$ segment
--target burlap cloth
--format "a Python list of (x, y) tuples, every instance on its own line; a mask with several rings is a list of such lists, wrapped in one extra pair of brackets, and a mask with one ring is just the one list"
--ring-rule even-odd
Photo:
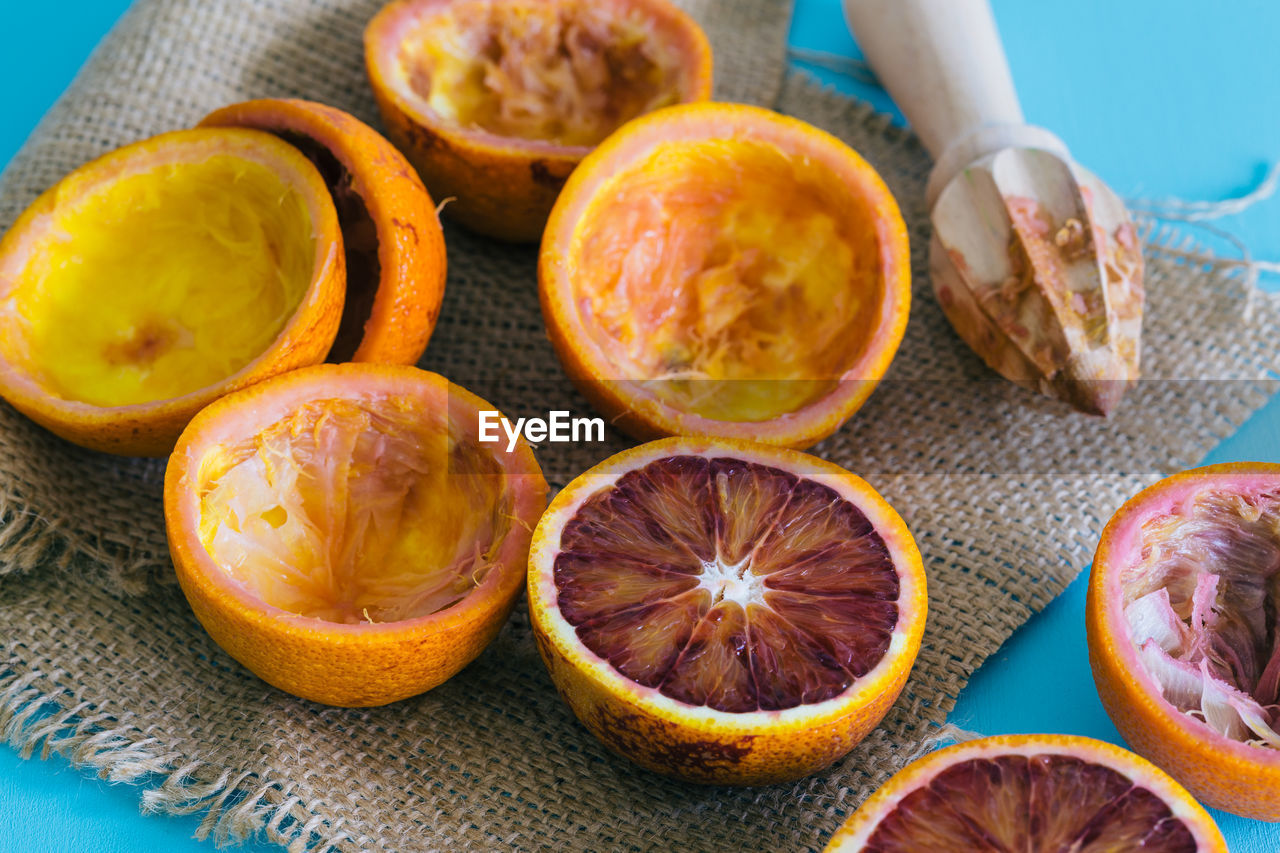
[[(715, 44), (719, 98), (766, 103), (827, 128), (861, 151), (886, 177), (911, 225), (916, 275), (912, 320), (890, 377), (853, 421), (815, 451), (867, 476), (907, 519), (926, 558), (931, 610), (924, 646), (908, 687), (881, 727), (845, 760), (799, 783), (755, 790), (692, 787), (644, 772), (606, 752), (568, 713), (547, 679), (521, 612), (472, 667), (425, 696), (370, 711), (333, 709), (293, 699), (250, 676), (206, 637), (170, 577), (160, 507), (162, 463), (100, 456), (66, 445), (0, 404), (0, 643), (0, 732), (24, 753), (57, 753), (110, 779), (135, 782), (146, 809), (205, 814), (200, 830), (220, 840), (256, 833), (297, 850), (798, 850), (819, 848), (841, 820), (942, 722), (969, 675), (1025, 618), (1048, 602), (1088, 562), (1103, 521), (1143, 482), (1194, 463), (1265, 401), (1277, 363), (1278, 301), (1246, 289), (1224, 266), (1189, 265), (1167, 249), (1170, 235), (1148, 235), (1149, 303), (1143, 383), (1109, 422), (1087, 418), (997, 381), (952, 333), (931, 294), (923, 260), (929, 232), (921, 202), (929, 161), (914, 139), (865, 107), (783, 71), (789, 4), (770, 0), (685, 0)], [(124, 142), (191, 124), (212, 108), (253, 96), (303, 96), (327, 102), (377, 122), (361, 66), (360, 32), (380, 0), (137, 0), (0, 179), (0, 227), (69, 169)], [(421, 364), (485, 393), (510, 414), (589, 409), (567, 386), (543, 332), (536, 295), (533, 250), (500, 247), (450, 227), (448, 289), (439, 327)], [(537, 454), (554, 486), (627, 443), (613, 434), (605, 446), (544, 445)]]

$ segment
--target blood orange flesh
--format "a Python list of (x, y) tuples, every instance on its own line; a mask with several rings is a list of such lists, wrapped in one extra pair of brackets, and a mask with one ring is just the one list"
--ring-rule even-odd
[(974, 759), (957, 764), (911, 794), (883, 819), (864, 849), (889, 853), (947, 848), (982, 849), (994, 840), (1006, 850), (1137, 849), (1175, 853), (1191, 853), (1197, 848), (1189, 830), (1159, 797), (1112, 769), (1074, 757), (1053, 755), (1014, 756)]
[(1050, 736), (1024, 736), (978, 740), (934, 753), (903, 770), (862, 807), (834, 837), (827, 850), (869, 853), (917, 853), (921, 851), (1073, 851), (1077, 853), (1117, 853), (1140, 850), (1152, 853), (1193, 853), (1226, 848), (1208, 815), (1174, 781), (1136, 755), (1091, 739)]
[(580, 721), (608, 747), (645, 768), (688, 781), (717, 784), (760, 785), (794, 780), (824, 768), (851, 750), (879, 723), (905, 685), (920, 646), (927, 612), (926, 582), (919, 551), (903, 520), (869, 484), (833, 463), (789, 449), (728, 438), (671, 437), (618, 453), (573, 480), (556, 497), (538, 524), (530, 551), (528, 587), (532, 629), (554, 684)]
[(683, 702), (729, 712), (772, 711), (821, 702), (840, 694), (884, 657), (898, 618), (899, 577), (883, 540), (859, 508), (826, 485), (771, 466), (734, 458), (679, 455), (656, 460), (623, 476), (585, 502), (564, 529), (554, 571), (561, 611), (584, 644), (632, 681)]

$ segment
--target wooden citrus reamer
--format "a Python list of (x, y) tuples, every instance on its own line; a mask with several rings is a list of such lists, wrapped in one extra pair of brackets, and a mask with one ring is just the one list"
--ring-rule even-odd
[(1074, 161), (1063, 143), (1047, 130), (1026, 124), (987, 0), (844, 0), (846, 15), (868, 61), (936, 161), (926, 189), (933, 229), (930, 257), (931, 278), (941, 307), (962, 338), (994, 369), (1011, 380), (1064, 400), (1082, 411), (1107, 415), (1139, 374), (1143, 266), (1140, 243), (1123, 203), (1106, 185)]

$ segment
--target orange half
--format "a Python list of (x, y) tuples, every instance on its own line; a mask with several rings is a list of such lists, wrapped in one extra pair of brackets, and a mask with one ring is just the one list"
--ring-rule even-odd
[(919, 648), (927, 611), (924, 571), (913, 538), (899, 516), (865, 481), (830, 463), (792, 450), (733, 440), (673, 437), (619, 453), (577, 478), (558, 494), (538, 525), (530, 555), (528, 591), (533, 632), (554, 683), (579, 720), (611, 749), (649, 769), (693, 782), (754, 785), (792, 780), (821, 769), (849, 751), (879, 722), (903, 688)]
[(165, 476), (164, 509), (170, 548), (180, 584), (200, 622), (222, 648), (269, 684), (301, 697), (338, 706), (376, 706), (420, 693), (446, 680), (477, 656), (502, 628), (522, 588), (532, 529), (545, 505), (546, 484), (529, 447), (521, 441), (512, 451), (480, 444), (475, 438), (478, 413), (493, 407), (437, 375), (401, 365), (322, 365), (286, 374), (217, 401), (194, 418), (172, 454)]
[(1227, 853), (1226, 843), (1208, 813), (1176, 782), (1152, 764), (1123, 749), (1090, 738), (1058, 735), (1018, 735), (983, 738), (936, 751), (903, 768), (860, 807), (828, 842), (826, 853), (947, 853), (965, 851), (1022, 851), (1042, 853)]
[(363, 361), (414, 365), (425, 350), (438, 317), (446, 279), (445, 245), (434, 202), (407, 160), (380, 134), (348, 113), (319, 103), (294, 99), (262, 99), (232, 105), (215, 111), (201, 121), (201, 127), (248, 127), (270, 132), (299, 149), (317, 166), (334, 200), (344, 240), (346, 271), (346, 296), (341, 325), (327, 359), (332, 362)]
[(1255, 819), (1280, 821), (1280, 483), (1280, 465), (1246, 461), (1192, 469), (1161, 480), (1129, 500), (1105, 526), (1094, 560), (1087, 600), (1087, 630), (1091, 663), (1100, 698), (1119, 731), (1134, 749), (1165, 769), (1207, 805)]
[(803, 449), (835, 431), (864, 403), (888, 368), (904, 333), (911, 299), (907, 230), (891, 193), (870, 165), (838, 139), (804, 122), (754, 107), (705, 102), (662, 110), (627, 124), (587, 157), (566, 186), (548, 222), (538, 265), (543, 318), (564, 368), (586, 397), (619, 427), (642, 439), (675, 434), (744, 438)]
[(132, 455), (165, 455), (194, 413), (219, 396), (285, 370), (322, 361), (336, 333), (343, 304), (344, 261), (337, 216), (320, 174), (296, 149), (259, 130), (201, 129), (164, 134), (120, 148), (74, 171), (41, 195), (0, 239), (0, 394), (22, 413), (64, 438), (93, 449)]
[(666, 0), (396, 0), (374, 17), (364, 34), (368, 75), (391, 139), (409, 157), (436, 198), (450, 200), (443, 213), (479, 233), (522, 243), (537, 240), (564, 181), (587, 152), (630, 118), (670, 104), (707, 99), (711, 90), (711, 49), (698, 24)]

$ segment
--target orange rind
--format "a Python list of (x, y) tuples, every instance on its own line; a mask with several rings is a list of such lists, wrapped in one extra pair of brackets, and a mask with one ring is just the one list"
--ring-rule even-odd
[(396, 0), (374, 17), (365, 32), (365, 56), (369, 78), (389, 135), (418, 170), (434, 198), (447, 202), (443, 213), (474, 231), (509, 241), (537, 241), (563, 182), (589, 150), (630, 118), (665, 105), (707, 99), (711, 90), (711, 50), (704, 34), (690, 17), (664, 0)]
[(261, 99), (232, 105), (215, 111), (201, 121), (201, 127), (248, 127), (270, 132), (299, 149), (317, 166), (334, 199), (344, 240), (346, 267), (346, 295), (342, 322), (327, 360), (415, 364), (425, 349), (438, 317), (447, 274), (445, 246), (435, 204), (407, 159), (379, 133), (346, 112), (319, 103), (294, 99)]
[(544, 322), (567, 374), (595, 407), (621, 429), (641, 439), (670, 435), (722, 436), (804, 448), (835, 432), (867, 399), (890, 365), (905, 331), (910, 305), (910, 269), (906, 228), (895, 201), (876, 171), (846, 144), (809, 124), (756, 107), (702, 102), (661, 110), (628, 123), (588, 156), (566, 184), (548, 223), (539, 258), (539, 284)]
[(176, 131), (128, 145), (78, 168), (40, 196), (0, 240), (0, 394), (20, 411), (58, 435), (89, 448), (128, 455), (164, 455), (191, 417), (211, 400), (275, 374), (324, 360), (337, 331), (343, 303), (344, 272), (343, 245), (334, 205), (317, 169), (298, 150), (261, 131), (223, 128)]
[(1130, 499), (1105, 526), (1094, 560), (1087, 599), (1087, 631), (1090, 660), (1100, 699), (1123, 737), (1135, 750), (1168, 772), (1207, 805), (1254, 819), (1280, 821), (1280, 635), (1276, 616), (1280, 600), (1280, 464), (1243, 461), (1192, 469), (1161, 480)]
[(521, 441), (510, 451), (477, 442), (477, 414), (493, 407), (437, 375), (404, 365), (321, 365), (285, 374), (216, 401), (193, 419), (170, 458), (163, 487), (166, 528), (178, 580), (197, 618), (221, 648), (265, 681), (298, 697), (338, 706), (370, 706), (392, 702), (429, 690), (461, 670), (494, 639), (510, 614), (523, 585), (532, 529), (545, 505), (546, 483), (528, 445)]

